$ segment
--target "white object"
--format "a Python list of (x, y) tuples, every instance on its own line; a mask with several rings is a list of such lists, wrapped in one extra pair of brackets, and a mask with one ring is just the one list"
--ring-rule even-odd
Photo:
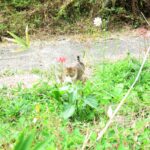
[(67, 83), (72, 83), (72, 78), (70, 77), (65, 77), (64, 82)]
[(107, 113), (107, 115), (110, 119), (112, 117), (113, 113), (111, 106), (109, 106)]
[(34, 125), (37, 121), (37, 118), (34, 118), (33, 121)]
[(100, 17), (96, 17), (94, 20), (94, 25), (98, 27), (100, 27), (102, 24), (102, 19)]

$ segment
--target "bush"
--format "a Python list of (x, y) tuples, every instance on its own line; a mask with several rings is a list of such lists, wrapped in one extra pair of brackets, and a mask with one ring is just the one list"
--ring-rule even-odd
[[(0, 34), (5, 35), (8, 30), (16, 34), (23, 35), (25, 26), (28, 24), (30, 29), (30, 33), (36, 32), (41, 28), (54, 34), (59, 32), (60, 33), (77, 32), (77, 30), (85, 33), (86, 28), (81, 27), (83, 26), (87, 27), (91, 25), (91, 19), (97, 16), (101, 16), (107, 21), (109, 26), (111, 26), (110, 23), (112, 24), (120, 21), (124, 22), (131, 24), (136, 24), (135, 27), (139, 26), (143, 22), (136, 16), (140, 16), (140, 11), (142, 11), (148, 18), (150, 15), (149, 5), (148, 1), (143, 1), (136, 6), (138, 7), (133, 8), (134, 1), (121, 2), (117, 0), (115, 4), (111, 5), (111, 0), (108, 0), (108, 4), (104, 2), (96, 0), (81, 0), (65, 1), (57, 0), (52, 2), (47, 0), (8, 0), (6, 1), (2, 1), (0, 5), (1, 10), (0, 22), (1, 20), (0, 30)], [(80, 24), (82, 21), (82, 26)], [(72, 28), (73, 25), (73, 30)]]

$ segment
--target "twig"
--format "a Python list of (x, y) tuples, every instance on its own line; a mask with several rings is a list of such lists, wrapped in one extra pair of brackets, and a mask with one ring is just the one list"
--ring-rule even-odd
[(126, 99), (129, 95), (134, 86), (138, 80), (139, 78), (145, 63), (147, 59), (148, 55), (150, 51), (150, 47), (149, 47), (146, 53), (141, 66), (137, 75), (134, 82), (133, 83), (129, 89), (126, 94), (121, 101), (117, 107), (112, 115), (112, 116), (108, 121), (106, 125), (103, 129), (104, 130), (100, 131), (96, 140), (97, 141), (99, 141), (103, 136), (111, 124), (115, 116), (120, 109), (121, 107), (124, 103)]
[(150, 27), (150, 24), (148, 20), (146, 19), (145, 15), (141, 12), (142, 15), (145, 20)]
[(88, 130), (83, 144), (83, 145), (81, 150), (84, 150), (87, 144), (87, 143), (89, 140), (92, 134), (92, 132), (88, 133)]

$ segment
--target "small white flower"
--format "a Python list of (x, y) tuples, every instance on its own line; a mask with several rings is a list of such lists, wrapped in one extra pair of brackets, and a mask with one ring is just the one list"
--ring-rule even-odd
[(112, 117), (113, 113), (111, 106), (109, 106), (107, 113), (107, 115), (110, 119)]
[(37, 118), (34, 118), (33, 121), (34, 125), (37, 121)]
[(94, 20), (94, 25), (97, 26), (97, 27), (102, 25), (102, 19), (100, 17), (96, 17)]

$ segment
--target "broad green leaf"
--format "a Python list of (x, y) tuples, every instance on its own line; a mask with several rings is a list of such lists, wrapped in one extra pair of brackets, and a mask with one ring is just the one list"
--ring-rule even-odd
[(68, 105), (68, 106), (64, 112), (62, 113), (62, 117), (65, 119), (67, 119), (73, 115), (75, 111), (75, 106), (73, 105)]
[(20, 150), (29, 150), (31, 147), (33, 139), (33, 134), (32, 134), (28, 136), (24, 141)]
[(24, 141), (24, 134), (22, 133), (19, 137), (17, 143), (15, 145), (14, 150), (20, 150)]
[(60, 98), (60, 93), (56, 88), (53, 92), (53, 95), (56, 100), (59, 100)]
[(33, 139), (33, 134), (32, 134), (25, 138), (24, 133), (22, 133), (19, 138), (17, 143), (16, 144), (14, 148), (14, 150), (29, 150), (27, 149), (31, 148), (31, 146)]
[(75, 103), (78, 97), (78, 89), (77, 88), (73, 88), (70, 93), (70, 101), (74, 103), (74, 101)]
[(88, 96), (84, 101), (85, 105), (88, 105), (93, 108), (97, 108), (98, 104), (98, 103), (94, 96)]

